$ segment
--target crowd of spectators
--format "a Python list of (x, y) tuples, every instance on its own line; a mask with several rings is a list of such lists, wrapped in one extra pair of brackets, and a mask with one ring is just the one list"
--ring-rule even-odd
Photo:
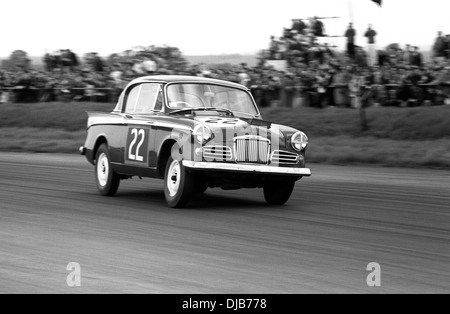
[(174, 74), (187, 63), (182, 59), (178, 49), (171, 47), (152, 47), (141, 47), (138, 51), (130, 50), (115, 54), (106, 59), (102, 58), (96, 53), (87, 53), (81, 62), (74, 53), (66, 49), (51, 53), (46, 53), (43, 59), (44, 68), (40, 70), (33, 69), (25, 66), (19, 66), (12, 70), (7, 70), (0, 68), (0, 103), (13, 102), (28, 102), (67, 101), (75, 100), (80, 101), (114, 102), (128, 82), (135, 78), (145, 75), (160, 74)]
[(375, 43), (376, 32), (370, 24), (365, 34), (368, 40), (368, 47), (364, 48), (355, 44), (356, 31), (351, 23), (344, 35), (347, 39), (347, 48), (345, 52), (337, 52), (325, 43), (319, 43), (318, 38), (327, 37), (323, 23), (317, 18), (311, 18), (309, 24), (297, 19), (292, 20), (292, 28), (285, 28), (279, 38), (271, 36), (269, 48), (263, 52), (263, 60), (285, 61), (286, 70), (278, 71), (272, 68), (252, 71), (252, 88), (263, 106), (274, 102), (284, 106), (292, 106), (299, 105), (323, 107), (330, 106), (346, 106), (357, 107), (361, 106), (365, 96), (366, 105), (399, 106), (414, 106), (450, 104), (450, 36), (444, 36), (440, 32), (434, 46), (432, 58), (429, 62), (425, 62), (423, 54), (417, 46), (407, 45), (403, 49), (397, 44), (390, 45), (383, 50), (373, 51), (373, 62), (370, 49)]
[[(128, 81), (140, 76), (158, 74), (174, 74), (203, 76), (222, 79), (240, 83), (250, 88), (259, 106), (264, 107), (271, 106), (294, 107), (298, 106), (323, 107), (331, 106), (344, 107), (358, 107), (362, 105), (364, 91), (370, 90), (369, 105), (392, 106), (412, 106), (450, 104), (450, 66), (448, 54), (443, 57), (438, 52), (442, 45), (435, 43), (435, 57), (432, 62), (425, 63), (423, 56), (417, 47), (408, 46), (403, 49), (397, 45), (391, 45), (378, 53), (377, 65), (369, 66), (364, 48), (356, 46), (357, 54), (351, 55), (334, 51), (331, 46), (318, 44), (315, 35), (325, 35), (324, 24), (307, 24), (300, 20), (293, 20), (292, 28), (283, 30), (282, 39), (286, 45), (280, 47), (280, 40), (272, 36), (269, 48), (262, 52), (257, 66), (239, 65), (221, 65), (211, 66), (187, 64), (178, 49), (156, 48), (128, 51), (102, 59), (96, 52), (85, 55), (82, 61), (69, 50), (62, 50), (53, 54), (46, 54), (43, 59), (45, 66), (43, 70), (23, 69), (12, 71), (0, 70), (0, 103), (11, 102), (40, 102), (60, 100), (96, 101), (115, 102)], [(271, 60), (283, 61), (284, 68), (280, 69), (270, 64)]]

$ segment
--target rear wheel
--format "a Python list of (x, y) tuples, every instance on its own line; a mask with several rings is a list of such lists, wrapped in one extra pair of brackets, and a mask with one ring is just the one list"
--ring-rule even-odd
[(194, 177), (186, 171), (186, 168), (182, 165), (182, 161), (175, 159), (171, 156), (167, 163), (165, 174), (165, 187), (164, 189), (166, 201), (169, 206), (173, 208), (180, 208), (185, 207), (191, 198), (194, 191)]
[(270, 205), (284, 205), (288, 201), (292, 194), (293, 190), (295, 186), (295, 182), (291, 181), (286, 182), (273, 182), (269, 183), (264, 186), (264, 194), (266, 202)]
[(111, 166), (111, 163), (108, 148), (106, 144), (102, 144), (99, 148), (96, 155), (96, 164), (95, 168), (96, 180), (97, 187), (101, 195), (108, 196), (114, 196), (119, 188), (120, 183), (120, 179), (119, 175), (114, 172)]

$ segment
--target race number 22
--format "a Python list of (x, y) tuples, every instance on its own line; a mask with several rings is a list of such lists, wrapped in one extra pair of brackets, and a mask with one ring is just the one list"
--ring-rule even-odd
[(144, 163), (147, 162), (147, 157), (146, 159), (148, 148), (148, 130), (135, 128), (130, 128), (128, 132), (127, 143), (127, 159), (131, 161), (140, 162)]

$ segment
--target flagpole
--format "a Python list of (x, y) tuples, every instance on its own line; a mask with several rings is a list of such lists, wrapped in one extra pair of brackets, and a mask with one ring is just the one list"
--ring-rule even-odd
[(353, 8), (352, 0), (348, 0), (348, 6), (349, 10), (350, 22), (353, 23), (354, 23), (354, 19)]

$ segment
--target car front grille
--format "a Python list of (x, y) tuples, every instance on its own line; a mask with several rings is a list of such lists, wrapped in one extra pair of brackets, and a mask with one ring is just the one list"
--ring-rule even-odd
[(235, 144), (236, 162), (242, 163), (267, 164), (269, 160), (270, 144), (270, 140), (260, 137), (240, 137), (235, 139)]
[(208, 160), (215, 161), (228, 161), (232, 159), (232, 151), (230, 147), (226, 146), (207, 146), (203, 148), (203, 157)]
[(295, 165), (299, 163), (299, 155), (289, 152), (277, 150), (273, 152), (271, 158), (271, 162), (277, 164), (286, 164)]

